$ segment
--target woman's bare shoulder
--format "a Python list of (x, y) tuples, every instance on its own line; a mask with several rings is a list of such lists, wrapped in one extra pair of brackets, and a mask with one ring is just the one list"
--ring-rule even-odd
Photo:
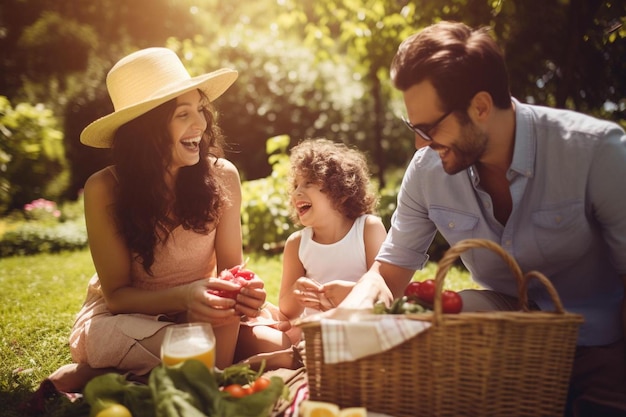
[(115, 172), (113, 167), (109, 166), (94, 173), (88, 178), (85, 184), (84, 190), (86, 197), (89, 195), (96, 195), (100, 197), (113, 195), (113, 191), (117, 183), (117, 180), (115, 176)]
[(215, 168), (219, 173), (229, 175), (235, 175), (239, 176), (239, 172), (237, 168), (230, 160), (223, 158), (210, 158), (210, 162)]
[(230, 161), (226, 159), (222, 158), (217, 159), (213, 158), (210, 162), (213, 166), (215, 175), (220, 176), (225, 183), (228, 187), (232, 187), (241, 182), (239, 172), (236, 166)]

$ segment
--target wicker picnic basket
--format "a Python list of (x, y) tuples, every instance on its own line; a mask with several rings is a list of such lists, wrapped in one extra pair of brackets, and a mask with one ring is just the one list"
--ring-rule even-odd
[[(563, 416), (579, 326), (582, 322), (582, 316), (565, 312), (559, 297), (549, 280), (539, 272), (530, 272), (524, 276), (515, 260), (497, 244), (483, 239), (467, 239), (449, 248), (438, 265), (433, 313), (407, 315), (406, 320), (424, 320), (433, 323), (429, 329), (390, 350), (349, 362), (325, 364), (320, 321), (301, 324), (305, 341), (305, 361), (310, 399), (334, 402), (342, 407), (365, 406), (369, 410), (397, 417), (430, 416)], [(472, 248), (484, 248), (494, 251), (504, 259), (518, 283), (521, 311), (442, 314), (441, 297), (446, 273), (461, 253)], [(533, 311), (528, 310), (527, 285), (530, 278), (538, 279), (545, 287), (555, 304), (555, 312)]]

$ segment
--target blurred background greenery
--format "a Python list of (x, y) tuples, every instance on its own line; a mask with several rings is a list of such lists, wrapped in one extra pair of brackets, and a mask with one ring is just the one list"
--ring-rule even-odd
[[(16, 241), (36, 241), (37, 230), (22, 230), (26, 205), (42, 198), (57, 205), (62, 215), (56, 218), (59, 223), (71, 222), (82, 216), (74, 209), (87, 176), (108, 164), (108, 150), (90, 148), (79, 143), (79, 133), (89, 122), (112, 111), (105, 84), (106, 73), (119, 58), (137, 49), (152, 46), (168, 46), (176, 51), (194, 75), (226, 66), (237, 69), (241, 75), (233, 87), (215, 102), (229, 144), (228, 157), (239, 167), (244, 183), (246, 249), (276, 250), (293, 227), (286, 216), (284, 165), (288, 149), (302, 138), (323, 136), (352, 145), (366, 152), (372, 167), (373, 185), (381, 191), (381, 216), (388, 222), (403, 169), (413, 153), (413, 137), (399, 119), (403, 107), (398, 93), (389, 86), (388, 66), (399, 43), (412, 32), (439, 20), (459, 20), (474, 26), (489, 25), (506, 54), (513, 95), (523, 101), (576, 110), (626, 124), (626, 2), (614, 0), (322, 0), (313, 1), (281, 0), (230, 1), (196, 0), (5, 0), (0, 3), (0, 216), (0, 234), (5, 243), (0, 256), (10, 255)], [(80, 226), (55, 225), (46, 228), (47, 235), (67, 237), (68, 243), (38, 245), (50, 250), (81, 246)]]

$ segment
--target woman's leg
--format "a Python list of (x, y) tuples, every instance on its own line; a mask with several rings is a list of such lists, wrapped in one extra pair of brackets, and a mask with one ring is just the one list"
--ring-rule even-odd
[(77, 392), (81, 392), (86, 384), (93, 378), (110, 372), (116, 372), (116, 370), (112, 368), (92, 368), (88, 365), (83, 363), (72, 363), (61, 367), (48, 377), (58, 391), (69, 393)]

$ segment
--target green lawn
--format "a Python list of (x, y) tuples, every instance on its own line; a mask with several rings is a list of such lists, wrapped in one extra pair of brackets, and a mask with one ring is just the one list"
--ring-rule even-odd
[[(0, 259), (0, 365), (0, 416), (13, 417), (24, 416), (15, 408), (36, 389), (41, 381), (61, 365), (71, 362), (67, 341), (74, 317), (82, 303), (88, 281), (94, 272), (89, 252), (85, 250), (58, 254), (46, 254), (24, 257), (15, 257)], [(269, 302), (277, 303), (281, 272), (281, 257), (249, 254), (248, 267), (265, 280)], [(446, 288), (458, 290), (470, 286), (467, 275), (462, 270), (452, 269), (446, 278)], [(431, 264), (424, 270), (416, 273), (416, 279), (421, 280), (435, 276), (435, 264)]]

